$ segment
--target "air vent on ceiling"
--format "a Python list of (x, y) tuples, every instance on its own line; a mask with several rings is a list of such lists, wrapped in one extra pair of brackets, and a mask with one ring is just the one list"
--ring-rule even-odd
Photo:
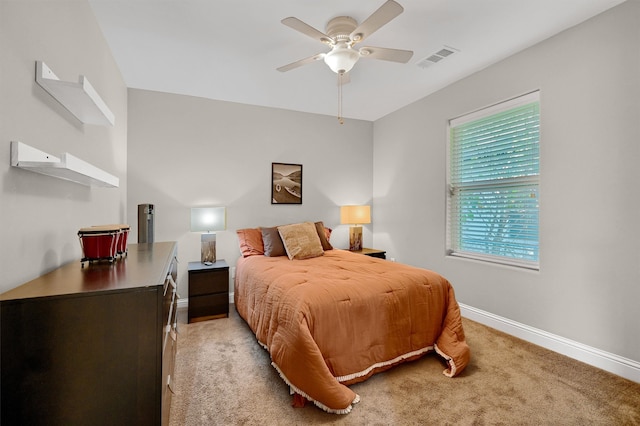
[(418, 67), (425, 68), (437, 63), (442, 60), (459, 51), (457, 49), (447, 46), (443, 46), (440, 50), (419, 61), (417, 64)]

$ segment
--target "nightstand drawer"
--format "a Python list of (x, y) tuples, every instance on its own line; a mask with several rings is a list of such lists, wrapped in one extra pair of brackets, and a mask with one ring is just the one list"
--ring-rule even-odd
[(206, 265), (200, 262), (189, 262), (188, 268), (189, 282), (188, 322), (206, 320), (225, 317), (228, 317), (229, 309), (229, 266), (222, 258), (210, 265)]
[(227, 292), (223, 293), (201, 296), (189, 297), (189, 307), (188, 312), (190, 318), (207, 317), (219, 315), (228, 315), (229, 309), (229, 297)]
[(227, 293), (229, 288), (228, 275), (228, 269), (220, 269), (218, 270), (211, 270), (199, 272), (190, 271), (189, 276), (189, 297), (201, 295), (207, 295), (213, 293), (221, 293), (223, 292)]

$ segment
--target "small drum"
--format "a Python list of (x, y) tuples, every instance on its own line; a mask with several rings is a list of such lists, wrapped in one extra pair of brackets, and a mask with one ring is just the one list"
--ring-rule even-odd
[(117, 253), (119, 238), (121, 234), (121, 230), (120, 226), (110, 225), (104, 225), (102, 226), (95, 226), (79, 229), (78, 234), (83, 254), (81, 261), (83, 267), (85, 262), (105, 260), (111, 262), (115, 260)]
[(130, 230), (130, 226), (127, 224), (120, 224), (120, 233), (118, 241), (117, 250), (117, 254), (121, 256), (126, 256), (128, 251), (127, 246), (128, 237)]
[[(116, 254), (123, 258), (127, 253), (127, 245), (128, 235), (131, 227), (127, 224), (113, 224), (111, 225), (102, 225), (103, 228), (107, 227), (111, 229), (116, 229), (116, 228), (120, 231), (118, 237), (116, 248)], [(95, 228), (95, 226), (91, 228)]]

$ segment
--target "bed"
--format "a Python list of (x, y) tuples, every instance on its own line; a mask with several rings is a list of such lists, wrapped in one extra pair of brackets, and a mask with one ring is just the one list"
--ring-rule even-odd
[[(295, 397), (307, 399), (327, 412), (347, 414), (360, 397), (347, 386), (362, 381), (399, 363), (417, 359), (434, 350), (446, 361), (445, 375), (451, 377), (460, 374), (470, 360), (470, 351), (466, 343), (459, 309), (452, 286), (445, 278), (435, 272), (333, 248), (325, 237), (330, 234), (320, 222), (308, 222), (304, 224), (306, 238), (291, 239), (287, 228), (303, 225), (295, 224), (282, 227), (237, 230), (243, 257), (237, 261), (234, 285), (234, 299), (236, 310), (254, 332), (259, 343), (269, 352), (273, 366), (288, 385)], [(311, 228), (317, 232), (317, 238), (311, 234)], [(278, 243), (284, 247), (284, 256)]]

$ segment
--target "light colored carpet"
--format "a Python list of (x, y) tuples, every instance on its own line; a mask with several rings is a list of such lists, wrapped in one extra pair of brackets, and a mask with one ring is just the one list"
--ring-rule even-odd
[(180, 325), (173, 397), (171, 409), (171, 425), (292, 425), (317, 424), (375, 425), (640, 425), (640, 385), (515, 338), (467, 319), (463, 320), (467, 340), (472, 352), (472, 361), (460, 376), (450, 379), (441, 374), (444, 364), (436, 354), (430, 354), (417, 361), (401, 365), (351, 387), (362, 399), (348, 415), (327, 414), (310, 403), (305, 408), (292, 408), (288, 388), (271, 365), (268, 353), (258, 345), (253, 334), (231, 305), (229, 318)]

